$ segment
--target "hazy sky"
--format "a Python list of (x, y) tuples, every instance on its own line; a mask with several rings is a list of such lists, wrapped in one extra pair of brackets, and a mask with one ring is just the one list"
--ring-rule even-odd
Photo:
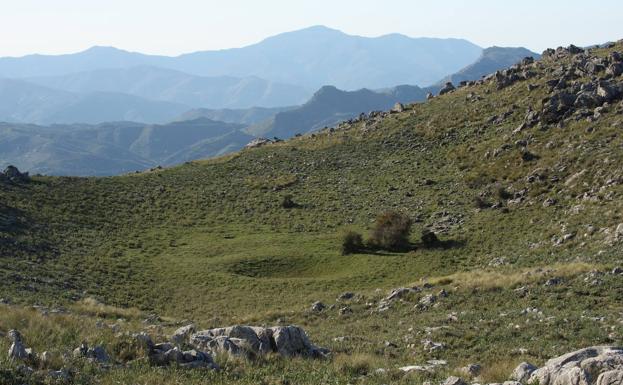
[(192, 51), (238, 47), (256, 42), (270, 35), (320, 24), (358, 35), (373, 36), (396, 32), (415, 37), (461, 37), (485, 47), (493, 45), (526, 47), (541, 52), (544, 48), (572, 44), (585, 45), (623, 38), (623, 1), (619, 0), (496, 0), (382, 0), (77, 0), (0, 0), (0, 56), (17, 56), (33, 53), (64, 53), (80, 51), (94, 45), (106, 45), (139, 52), (173, 55)]

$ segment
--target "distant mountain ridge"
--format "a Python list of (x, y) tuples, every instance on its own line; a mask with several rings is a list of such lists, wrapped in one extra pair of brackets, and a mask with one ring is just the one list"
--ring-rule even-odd
[(302, 87), (264, 80), (256, 77), (237, 78), (230, 76), (208, 77), (197, 76), (173, 70), (149, 66), (129, 67), (131, 68), (101, 69), (59, 76), (37, 77), (24, 79), (32, 83), (55, 89), (77, 93), (108, 92), (128, 94), (148, 99), (181, 104), (194, 108), (232, 108), (273, 107), (303, 103), (313, 94)]
[(251, 128), (251, 132), (258, 134), (262, 133), (266, 135), (286, 138), (298, 133), (303, 134), (323, 128), (333, 126), (341, 121), (349, 119), (362, 113), (367, 113), (374, 110), (389, 110), (396, 102), (409, 103), (424, 100), (427, 92), (416, 86), (400, 86), (382, 91), (374, 91), (367, 89), (363, 89), (356, 91), (346, 91), (340, 90), (333, 86), (325, 86), (315, 93), (313, 97), (306, 103), (298, 108), (276, 114), (270, 125), (256, 129)]
[(463, 39), (412, 38), (398, 34), (392, 34), (373, 38), (354, 36), (322, 26), (315, 26), (309, 28), (277, 35), (246, 47), (213, 51), (202, 51), (173, 57), (150, 55), (124, 51), (110, 47), (95, 47), (79, 53), (63, 55), (31, 55), (18, 58), (0, 58), (0, 77), (23, 78), (66, 75), (72, 73), (105, 69), (116, 69), (143, 66), (153, 66), (175, 70), (198, 76), (222, 76), (245, 77), (254, 76), (271, 81), (300, 86), (309, 89), (317, 89), (328, 83), (342, 89), (353, 90), (364, 88), (382, 88), (400, 84), (428, 85), (448, 74), (453, 73), (473, 62), (482, 53), (482, 48)]

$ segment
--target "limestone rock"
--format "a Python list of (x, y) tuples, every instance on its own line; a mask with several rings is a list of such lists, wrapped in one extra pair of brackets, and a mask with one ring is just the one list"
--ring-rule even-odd
[(195, 326), (194, 324), (190, 324), (179, 328), (175, 331), (171, 337), (171, 341), (175, 344), (179, 345), (184, 343), (187, 342), (191, 334), (195, 332)]
[(439, 95), (443, 95), (455, 90), (455, 88), (452, 82), (447, 82), (443, 88), (439, 91)]
[(311, 309), (312, 312), (322, 312), (325, 308), (326, 310), (326, 305), (323, 303), (319, 301), (317, 301), (312, 304)]
[(523, 362), (516, 367), (511, 375), (511, 379), (522, 383), (526, 383), (529, 379), (531, 375), (538, 368), (532, 364), (525, 362)]
[(311, 344), (306, 334), (301, 327), (293, 326), (280, 326), (269, 328), (236, 325), (229, 327), (200, 331), (191, 335), (190, 344), (199, 348), (206, 349), (213, 353), (224, 353), (235, 356), (240, 355), (252, 356), (257, 355), (263, 355), (274, 352), (286, 357), (297, 356), (320, 357), (328, 354), (328, 350), (317, 347)]
[(544, 366), (533, 372), (529, 378), (528, 383), (538, 383), (542, 385), (593, 385), (597, 384), (600, 378), (604, 385), (612, 381), (616, 381), (618, 374), (608, 372), (619, 370), (623, 370), (623, 348), (604, 346), (596, 346), (578, 350), (547, 361)]
[(444, 381), (442, 385), (467, 385), (467, 383), (462, 379), (458, 377), (454, 376), (450, 376)]
[(24, 361), (30, 359), (32, 352), (24, 346), (20, 332), (16, 330), (10, 330), (8, 333), (8, 337), (12, 340), (12, 344), (9, 349), (8, 355), (11, 360), (19, 360)]

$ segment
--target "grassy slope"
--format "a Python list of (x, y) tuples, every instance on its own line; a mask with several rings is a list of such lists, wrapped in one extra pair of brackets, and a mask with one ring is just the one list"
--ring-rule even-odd
[[(244, 322), (265, 324), (297, 322), (307, 327), (313, 340), (343, 353), (333, 363), (279, 362), (266, 366), (291, 377), (318, 364), (332, 382), (351, 377), (350, 360), (360, 359), (376, 368), (418, 363), (433, 357), (450, 359), (450, 368), (473, 361), (485, 364), (487, 380), (500, 380), (499, 373), (523, 358), (537, 361), (571, 348), (595, 343), (620, 342), (619, 298), (622, 286), (619, 276), (604, 276), (602, 285), (590, 286), (584, 278), (592, 268), (608, 269), (620, 262), (620, 245), (609, 245), (603, 232), (584, 237), (587, 225), (612, 229), (622, 221), (621, 185), (605, 181), (621, 178), (621, 116), (614, 107), (595, 123), (575, 122), (561, 128), (531, 129), (512, 136), (529, 106), (538, 110), (546, 93), (547, 69), (556, 65), (546, 62), (540, 77), (531, 81), (542, 86), (529, 92), (524, 81), (498, 92), (493, 84), (467, 88), (392, 115), (371, 129), (360, 122), (332, 133), (327, 132), (208, 161), (201, 161), (162, 171), (110, 178), (37, 178), (29, 185), (2, 187), (0, 198), (4, 219), (13, 217), (15, 231), (0, 233), (0, 283), (3, 297), (26, 303), (66, 304), (91, 295), (110, 305), (139, 308), (180, 319), (191, 319), (206, 327)], [(421, 228), (452, 218), (460, 222), (439, 237), (456, 242), (454, 248), (345, 256), (339, 254), (339, 230), (347, 226), (365, 231), (378, 212), (394, 208), (417, 218), (413, 241)], [(390, 288), (429, 280), (452, 293), (438, 307), (423, 313), (413, 310), (417, 296), (383, 314), (372, 313), (364, 303), (377, 300)], [(336, 309), (319, 316), (304, 312), (314, 299), (334, 304), (336, 295), (348, 289), (366, 296), (353, 306), (355, 315), (339, 317)], [(473, 199), (479, 194), (495, 203), (500, 186), (513, 193), (528, 188), (527, 199), (519, 204), (506, 204), (509, 210), (476, 210)], [(525, 162), (514, 145), (497, 157), (485, 158), (486, 153), (526, 137), (539, 160)], [(219, 377), (219, 381), (255, 382), (260, 375), (271, 379), (270, 369), (246, 368), (240, 378)], [(420, 340), (427, 338), (446, 343), (449, 348), (433, 354), (423, 350)], [(539, 320), (519, 313), (528, 306), (541, 308), (547, 318)], [(281, 208), (281, 199), (288, 193), (303, 207), (289, 210)], [(550, 238), (576, 231), (576, 238), (554, 247)], [(548, 179), (530, 184), (525, 178), (538, 168)], [(553, 287), (541, 285), (550, 276), (564, 276), (562, 285)], [(497, 268), (488, 267), (490, 260), (503, 256), (510, 264)], [(487, 122), (491, 116), (512, 112), (500, 125)], [(520, 298), (513, 289), (527, 285), (529, 295)], [(580, 170), (588, 170), (573, 183), (563, 183)], [(559, 203), (544, 209), (542, 202), (553, 196)], [(149, 378), (150, 369), (124, 375)], [(512, 354), (518, 347), (529, 349), (529, 357)], [(426, 326), (448, 326), (427, 336)], [(331, 338), (346, 335), (354, 339), (337, 344)], [(398, 343), (398, 349), (384, 348), (385, 339)], [(458, 322), (446, 321), (449, 312), (458, 312)], [(603, 322), (592, 321), (593, 316), (606, 316)], [(581, 199), (586, 192), (597, 199)], [(9, 322), (2, 322), (0, 330), (8, 329)], [(537, 268), (554, 269), (535, 274)], [(111, 373), (106, 381), (124, 373)], [(383, 377), (369, 381), (387, 382)]]

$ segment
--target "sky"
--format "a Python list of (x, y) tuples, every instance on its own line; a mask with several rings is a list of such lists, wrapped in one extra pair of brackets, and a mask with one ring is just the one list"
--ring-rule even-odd
[(239, 47), (255, 43), (269, 36), (314, 25), (324, 25), (353, 35), (376, 36), (391, 33), (399, 33), (414, 37), (444, 37), (465, 38), (481, 46), (523, 46), (538, 52), (546, 48), (569, 44), (588, 45), (623, 39), (623, 0), (517, 0), (427, 0), (215, 0), (0, 0), (0, 56), (20, 56), (33, 53), (52, 54), (77, 52), (95, 45), (110, 46), (143, 53), (173, 55), (197, 51)]

